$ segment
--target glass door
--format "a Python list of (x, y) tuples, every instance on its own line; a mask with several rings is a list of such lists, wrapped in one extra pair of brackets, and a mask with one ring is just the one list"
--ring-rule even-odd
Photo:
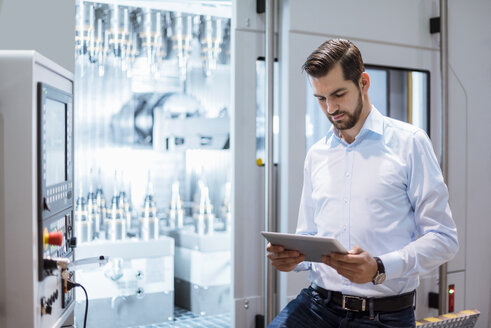
[[(312, 92), (306, 75), (302, 72), (301, 67), (311, 52), (328, 39), (345, 38), (354, 42), (361, 51), (367, 70), (371, 77), (370, 98), (375, 107), (388, 116), (412, 123), (426, 130), (432, 141), (436, 154), (440, 155), (440, 95), (438, 39), (414, 22), (421, 22), (421, 17), (431, 17), (437, 15), (432, 8), (419, 1), (406, 4), (404, 11), (394, 5), (386, 4), (381, 8), (367, 4), (360, 4), (360, 9), (353, 13), (347, 4), (331, 1), (320, 3), (311, 1), (303, 2), (286, 1), (282, 2), (279, 51), (281, 84), (280, 91), (280, 137), (279, 176), (280, 182), (278, 232), (295, 232), (303, 180), (303, 164), (306, 153), (310, 146), (324, 136), (330, 127), (330, 123), (318, 106)], [(308, 272), (280, 274), (276, 288), (278, 297), (278, 311), (297, 295), (299, 291), (309, 285)], [(437, 312), (427, 307), (426, 297), (430, 291), (438, 291), (437, 270), (426, 277), (420, 277), (421, 289), (418, 293), (417, 317), (431, 316)], [(365, 21), (368, 14), (372, 23), (361, 26), (352, 23)], [(295, 15), (310, 7), (316, 7), (307, 15)], [(406, 19), (401, 16), (403, 12), (413, 15), (415, 19)], [(381, 27), (389, 31), (382, 36), (379, 32)], [(396, 21), (399, 29), (391, 29), (391, 24)]]
[[(231, 126), (231, 1), (222, 1), (211, 4), (198, 1), (175, 2), (171, 1), (139, 2), (139, 1), (77, 1), (75, 92), (75, 189), (76, 193), (75, 232), (79, 243), (74, 256), (79, 260), (103, 255), (109, 257), (109, 263), (102, 267), (81, 266), (76, 273), (76, 280), (87, 289), (90, 306), (87, 326), (147, 326), (156, 324), (163, 327), (202, 326), (229, 327), (231, 319), (231, 197), (232, 193)], [(75, 317), (79, 327), (84, 320), (85, 296), (78, 292)]]

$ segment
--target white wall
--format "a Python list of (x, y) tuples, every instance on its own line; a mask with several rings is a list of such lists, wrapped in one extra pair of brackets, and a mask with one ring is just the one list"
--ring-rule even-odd
[[(470, 309), (475, 308), (482, 311), (476, 327), (491, 327), (491, 250), (490, 246), (491, 226), (490, 222), (491, 174), (491, 146), (489, 146), (489, 135), (491, 128), (491, 107), (489, 99), (491, 88), (491, 21), (491, 2), (486, 0), (473, 0), (467, 1), (449, 0), (449, 61), (451, 69), (449, 75), (450, 88), (449, 109), (450, 113), (449, 176), (449, 186), (454, 215), (462, 215), (466, 218), (464, 227), (460, 227), (460, 235), (465, 234), (465, 307)], [(454, 265), (449, 265), (451, 271)]]
[(42, 1), (30, 0), (0, 0), (0, 49), (7, 50), (35, 50), (65, 68), (72, 72), (74, 71), (74, 46), (75, 12), (75, 0), (46, 0)]

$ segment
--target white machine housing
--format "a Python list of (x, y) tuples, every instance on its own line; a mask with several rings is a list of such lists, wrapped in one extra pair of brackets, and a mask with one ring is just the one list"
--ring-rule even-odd
[[(87, 327), (108, 327), (143, 326), (166, 323), (172, 323), (174, 316), (174, 239), (167, 236), (160, 236), (159, 239), (142, 241), (137, 239), (128, 239), (115, 241), (99, 240), (85, 243), (77, 247), (75, 254), (76, 259), (93, 258), (103, 254), (107, 255), (110, 263), (102, 268), (95, 268), (87, 267), (76, 272), (76, 280), (85, 287), (89, 296), (90, 315), (87, 320)], [(77, 295), (75, 320), (78, 326), (83, 326), (83, 316), (85, 308), (85, 296), (80, 291)]]
[[(0, 207), (0, 326), (5, 328), (16, 327), (61, 327), (64, 323), (69, 324), (73, 318), (74, 301), (63, 310), (61, 303), (62, 296), (52, 297), (57, 290), (60, 293), (61, 278), (58, 272), (39, 281), (38, 276), (38, 166), (38, 132), (37, 115), (38, 91), (37, 87), (39, 82), (45, 83), (69, 94), (73, 94), (73, 74), (34, 51), (0, 51)], [(51, 314), (41, 315), (41, 301), (43, 297), (48, 300), (52, 296)]]

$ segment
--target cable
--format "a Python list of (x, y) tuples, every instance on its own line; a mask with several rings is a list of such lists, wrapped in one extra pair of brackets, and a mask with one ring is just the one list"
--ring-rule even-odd
[(86, 304), (84, 318), (84, 323), (83, 327), (86, 328), (87, 319), (88, 309), (88, 295), (86, 290), (81, 284), (73, 282), (69, 280), (67, 280), (67, 290), (70, 290), (75, 287), (81, 287), (83, 290), (85, 294), (86, 300)]

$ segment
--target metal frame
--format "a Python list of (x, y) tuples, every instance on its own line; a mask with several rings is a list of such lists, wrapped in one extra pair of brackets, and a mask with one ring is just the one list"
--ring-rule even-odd
[[(448, 4), (447, 0), (440, 0), (440, 54), (441, 76), (441, 121), (442, 125), (441, 130), (441, 160), (442, 172), (445, 183), (448, 181), (448, 141), (449, 137), (448, 130), (449, 123), (448, 116), (448, 102), (449, 98), (448, 93)], [(447, 271), (448, 264), (445, 263), (439, 267), (439, 314), (442, 314), (446, 312), (447, 304)]]
[[(273, 140), (274, 92), (274, 26), (275, 11), (274, 0), (267, 0), (266, 5), (266, 83), (267, 87), (266, 98), (266, 112), (265, 123), (266, 127), (265, 140), (265, 226), (266, 231), (276, 231), (276, 226), (274, 216), (274, 196), (273, 192), (274, 186), (274, 173)], [(265, 302), (265, 318), (264, 322), (266, 327), (271, 322), (275, 315), (275, 301), (276, 279), (276, 272), (265, 255), (265, 278), (264, 282)]]

